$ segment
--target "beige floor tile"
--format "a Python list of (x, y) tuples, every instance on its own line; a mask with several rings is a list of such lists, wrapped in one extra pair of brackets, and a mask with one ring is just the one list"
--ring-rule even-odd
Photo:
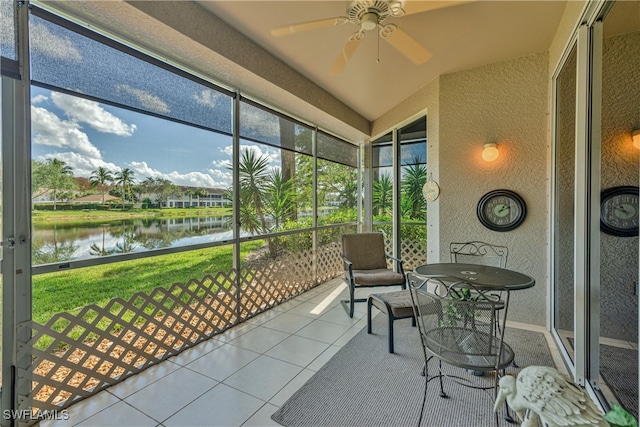
[(271, 419), (271, 415), (277, 411), (280, 407), (267, 403), (263, 407), (258, 410), (253, 416), (242, 425), (242, 427), (277, 427), (282, 426)]
[(185, 366), (189, 369), (218, 381), (222, 381), (229, 377), (255, 359), (261, 354), (230, 344), (225, 344), (202, 357)]
[(337, 340), (341, 336), (350, 329), (349, 326), (346, 326), (320, 320), (316, 320), (297, 332), (296, 335), (330, 344)]
[(284, 404), (296, 391), (312, 377), (315, 372), (307, 369), (305, 369), (297, 375), (277, 393), (274, 397), (270, 399), (269, 403), (277, 406), (278, 408)]
[(225, 384), (265, 401), (269, 400), (297, 375), (301, 372), (303, 368), (292, 364), (266, 356), (261, 356), (246, 366), (224, 381)]
[(105, 390), (93, 396), (78, 402), (67, 409), (65, 409), (69, 419), (64, 419), (64, 415), (61, 413), (60, 419), (43, 421), (39, 423), (39, 427), (65, 427), (75, 425), (95, 415), (120, 401), (117, 397)]
[(252, 330), (229, 342), (232, 344), (258, 353), (264, 353), (288, 337), (290, 334), (259, 326)]
[(135, 427), (158, 426), (157, 421), (153, 419), (122, 401), (117, 403), (90, 417), (77, 425), (91, 427), (124, 427), (131, 426)]
[(296, 332), (304, 327), (313, 321), (311, 318), (297, 315), (286, 312), (275, 318), (264, 323), (262, 326), (266, 328), (273, 329), (283, 332), (291, 334)]
[(213, 339), (217, 341), (224, 342), (229, 342), (250, 331), (258, 326), (258, 324), (251, 323), (251, 319), (227, 330), (221, 334), (213, 336)]
[(265, 355), (290, 363), (303, 367), (307, 366), (328, 348), (328, 344), (315, 340), (295, 335), (289, 337), (265, 353)]
[(289, 314), (293, 314), (306, 317), (313, 319), (319, 318), (326, 313), (334, 308), (333, 306), (323, 305), (316, 304), (308, 302), (304, 302), (288, 311)]
[(325, 364), (339, 351), (341, 347), (335, 345), (331, 345), (310, 364), (307, 367), (308, 370), (317, 371)]
[(209, 339), (191, 348), (186, 350), (175, 356), (170, 358), (169, 361), (181, 366), (184, 366), (212, 351), (221, 346), (224, 342), (213, 339)]
[(201, 426), (223, 426), (227, 427), (234, 426), (240, 426), (252, 416), (264, 405), (263, 401), (223, 384), (220, 384), (215, 387), (179, 411), (170, 418), (163, 422), (163, 425), (168, 427)]
[(124, 401), (135, 408), (161, 422), (168, 418), (200, 396), (215, 386), (219, 382), (183, 367), (127, 397)]

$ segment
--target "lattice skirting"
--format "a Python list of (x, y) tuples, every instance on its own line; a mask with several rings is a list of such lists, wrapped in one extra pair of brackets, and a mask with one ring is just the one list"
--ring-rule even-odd
[(339, 244), (333, 243), (319, 248), (316, 255), (316, 280), (313, 279), (314, 258), (311, 251), (289, 254), (249, 267), (205, 277), (200, 280), (192, 279), (186, 283), (175, 283), (168, 288), (156, 288), (150, 294), (136, 293), (127, 301), (117, 298), (110, 301), (105, 308), (94, 305), (85, 306), (78, 314), (60, 313), (53, 316), (44, 326), (31, 321), (19, 325), (17, 333), (19, 344), (17, 374), (18, 409), (37, 411), (59, 410), (72, 404), (170, 357), (342, 273)]
[[(421, 240), (415, 241), (407, 239), (401, 239), (401, 252), (400, 257), (403, 261), (403, 266), (406, 271), (410, 271), (417, 267), (426, 263), (426, 258), (427, 250), (426, 241)], [(385, 237), (385, 249), (386, 253), (391, 254), (392, 252), (392, 243), (391, 236), (387, 235)], [(391, 264), (390, 261), (388, 267), (391, 268)]]

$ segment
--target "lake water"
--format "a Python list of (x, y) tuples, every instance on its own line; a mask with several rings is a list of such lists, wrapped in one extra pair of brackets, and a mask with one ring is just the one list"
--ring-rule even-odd
[(94, 223), (87, 225), (70, 225), (63, 222), (34, 225), (32, 254), (34, 265), (99, 257), (113, 254), (144, 251), (148, 250), (228, 240), (232, 238), (231, 216), (203, 216), (196, 217), (161, 219), (137, 219), (108, 221), (98, 225)]

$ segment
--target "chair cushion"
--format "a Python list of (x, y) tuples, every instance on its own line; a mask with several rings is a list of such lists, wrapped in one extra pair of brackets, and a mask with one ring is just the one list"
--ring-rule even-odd
[(401, 274), (385, 268), (380, 269), (366, 270), (353, 270), (354, 279), (356, 287), (361, 286), (369, 287), (374, 286), (385, 286), (397, 284), (399, 285), (404, 282), (404, 276)]
[(342, 237), (342, 247), (344, 255), (352, 264), (353, 270), (360, 270), (383, 269), (387, 267), (385, 253), (384, 241), (382, 233), (358, 233), (356, 234), (344, 234)]
[(388, 303), (394, 317), (399, 319), (411, 317), (414, 315), (413, 306), (409, 289), (400, 291), (390, 292), (380, 294), (373, 294), (369, 297), (372, 301), (372, 305), (378, 308), (382, 312), (387, 314), (387, 307), (385, 301)]

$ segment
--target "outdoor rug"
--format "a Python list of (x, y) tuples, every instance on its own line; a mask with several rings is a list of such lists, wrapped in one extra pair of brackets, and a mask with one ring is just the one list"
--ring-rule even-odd
[[(424, 361), (417, 328), (412, 328), (410, 319), (395, 321), (395, 355), (387, 352), (387, 325), (385, 316), (375, 316), (373, 323), (373, 334), (367, 334), (366, 328), (351, 340), (292, 396), (281, 408), (272, 415), (273, 420), (285, 426), (417, 426), (425, 383), (424, 377), (420, 375)], [(496, 418), (493, 412), (493, 390), (485, 391), (472, 389), (445, 379), (445, 390), (450, 398), (439, 398), (439, 386), (437, 379), (429, 383), (424, 417), (421, 425), (438, 427), (459, 426), (479, 427), (496, 425)], [(519, 369), (509, 368), (507, 372), (516, 373), (522, 368), (532, 365), (555, 366), (543, 333), (507, 328), (504, 339), (514, 348)], [(488, 375), (481, 377), (474, 377), (464, 370), (448, 367), (445, 371), (488, 384), (491, 379)], [(503, 420), (504, 408), (497, 418), (500, 426), (514, 426)], [(432, 375), (437, 369), (437, 362), (430, 361), (429, 371)]]
[(638, 360), (638, 351), (629, 349), (600, 344), (600, 371), (601, 375), (622, 406), (638, 419), (638, 378), (637, 374)]

